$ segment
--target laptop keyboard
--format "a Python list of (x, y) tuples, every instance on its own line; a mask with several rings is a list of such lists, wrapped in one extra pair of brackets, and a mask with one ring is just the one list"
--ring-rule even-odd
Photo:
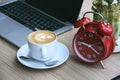
[(38, 29), (43, 30), (49, 30), (54, 31), (65, 26), (64, 24), (59, 22), (56, 20), (48, 16), (33, 8), (20, 1), (16, 1), (16, 2), (11, 3), (0, 7), (0, 11), (10, 17), (22, 24), (29, 28), (33, 30), (40, 30)]

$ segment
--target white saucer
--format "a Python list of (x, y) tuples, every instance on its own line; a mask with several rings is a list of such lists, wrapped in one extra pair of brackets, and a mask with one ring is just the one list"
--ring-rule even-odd
[(23, 45), (18, 51), (17, 54), (17, 58), (20, 63), (28, 67), (36, 69), (47, 69), (56, 67), (62, 64), (68, 59), (69, 55), (69, 51), (67, 47), (63, 44), (59, 42), (57, 43), (58, 49), (58, 51), (55, 50), (54, 54), (55, 53), (54, 55), (51, 55), (55, 57), (53, 58), (59, 60), (59, 62), (58, 62), (54, 65), (50, 66), (46, 66), (46, 65), (39, 61), (27, 59), (23, 59), (19, 58), (21, 56), (27, 54), (29, 54), (29, 51), (28, 44)]
[(115, 48), (113, 52), (114, 53), (119, 53), (120, 51), (120, 37), (116, 40), (117, 46), (115, 46)]
[(119, 53), (120, 51), (120, 45), (116, 46), (115, 47), (115, 48), (113, 52), (114, 53)]

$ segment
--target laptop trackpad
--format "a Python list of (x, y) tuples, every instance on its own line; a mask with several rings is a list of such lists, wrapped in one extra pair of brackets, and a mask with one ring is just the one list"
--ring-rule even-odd
[(5, 19), (0, 19), (0, 35), (4, 35), (10, 33), (11, 32), (15, 32), (13, 31), (19, 30), (23, 28), (23, 26), (20, 26), (20, 24), (14, 21), (7, 19), (9, 18), (3, 18)]

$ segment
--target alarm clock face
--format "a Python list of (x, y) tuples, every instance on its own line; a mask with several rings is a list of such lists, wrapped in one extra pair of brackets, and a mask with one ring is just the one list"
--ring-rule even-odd
[(94, 33), (86, 31), (81, 31), (77, 34), (76, 34), (73, 40), (74, 40), (73, 43), (73, 48), (76, 56), (83, 61), (90, 63), (98, 62), (98, 61), (102, 60), (102, 59), (104, 55), (104, 45), (99, 36), (98, 36)]

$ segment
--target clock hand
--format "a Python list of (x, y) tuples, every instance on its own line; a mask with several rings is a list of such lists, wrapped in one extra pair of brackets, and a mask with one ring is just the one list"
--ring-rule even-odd
[(84, 42), (81, 42), (79, 43), (89, 47), (89, 44), (88, 44)]
[(91, 45), (90, 47), (93, 51), (99, 55), (101, 54), (95, 50)]
[(95, 50), (92, 46), (93, 45), (88, 44), (84, 42), (79, 42), (82, 44), (90, 48), (96, 53), (99, 55), (101, 54)]
[(99, 42), (91, 44), (91, 46), (93, 46), (101, 43)]

